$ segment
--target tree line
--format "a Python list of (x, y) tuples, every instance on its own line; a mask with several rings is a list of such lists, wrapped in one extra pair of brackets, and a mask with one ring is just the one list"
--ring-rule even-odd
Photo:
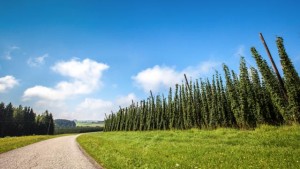
[(42, 114), (36, 115), (36, 113), (34, 113), (33, 109), (29, 107), (24, 107), (20, 105), (19, 107), (15, 107), (10, 103), (5, 106), (5, 104), (4, 103), (0, 103), (0, 137), (11, 136), (36, 135), (54, 134), (54, 125), (53, 118), (52, 114), (47, 111), (47, 110)]
[(55, 119), (54, 122), (56, 128), (75, 128), (76, 126), (76, 125), (75, 121), (73, 121), (65, 119)]
[(211, 80), (207, 79), (200, 79), (183, 82), (170, 89), (167, 97), (160, 95), (154, 96), (150, 90), (150, 96), (146, 99), (136, 103), (132, 102), (130, 106), (125, 108), (121, 108), (118, 112), (110, 114), (105, 118), (105, 131), (132, 131), (181, 129), (200, 128), (213, 129), (219, 127), (228, 127), (248, 129), (252, 129), (261, 124), (278, 125), (296, 123), (300, 123), (300, 78), (292, 62), (286, 53), (282, 37), (277, 37), (276, 42), (277, 46), (283, 73), (283, 85), (280, 85), (280, 81), (273, 70), (257, 51), (253, 46), (251, 50), (252, 55), (256, 62), (258, 69), (252, 67), (248, 68), (244, 57), (241, 57), (239, 69), (239, 74), (229, 69), (227, 65), (223, 64), (224, 75), (223, 76), (216, 71)]

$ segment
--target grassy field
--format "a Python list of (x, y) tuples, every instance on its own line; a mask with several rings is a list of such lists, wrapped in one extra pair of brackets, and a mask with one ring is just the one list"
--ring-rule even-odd
[[(25, 146), (33, 143), (48, 139), (56, 137), (58, 137), (58, 135), (51, 135), (53, 136), (45, 135), (38, 135), (36, 136), (30, 136), (12, 137), (0, 138), (0, 153), (3, 153), (8, 151), (11, 150)], [(60, 136), (62, 136), (61, 134)]]
[(111, 132), (84, 134), (77, 138), (80, 144), (97, 162), (107, 169), (130, 168), (188, 168), (192, 169), (201, 168), (292, 168), (300, 168), (300, 126), (296, 125), (292, 126), (275, 127), (269, 126), (262, 126), (253, 131), (249, 131), (230, 129), (219, 129), (210, 131), (193, 129), (185, 131), (160, 131), (138, 132)]
[(104, 122), (103, 121), (99, 122), (95, 122), (83, 121), (77, 121), (76, 124), (76, 126), (85, 127), (98, 127), (96, 126), (100, 127), (104, 127)]

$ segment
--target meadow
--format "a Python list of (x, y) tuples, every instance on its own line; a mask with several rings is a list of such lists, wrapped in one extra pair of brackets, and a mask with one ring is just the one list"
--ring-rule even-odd
[[(10, 137), (0, 138), (0, 153), (2, 153), (15, 149), (28, 145), (34, 143), (48, 139), (56, 137), (58, 137), (58, 135), (37, 135), (33, 136), (28, 136), (14, 137)], [(59, 136), (61, 136), (60, 134)]]
[(77, 140), (82, 147), (100, 164), (105, 168), (109, 169), (126, 168), (198, 168), (300, 168), (300, 125), (284, 126), (279, 127), (262, 125), (254, 130), (242, 130), (222, 128), (214, 130), (201, 130), (197, 129), (183, 130), (128, 132), (106, 132), (85, 134), (78, 137)]
[(79, 127), (104, 127), (104, 122), (102, 121), (76, 121), (76, 126)]

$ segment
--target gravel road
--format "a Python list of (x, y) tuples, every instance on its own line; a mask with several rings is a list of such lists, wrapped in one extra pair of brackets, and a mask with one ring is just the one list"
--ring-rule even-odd
[(0, 169), (95, 169), (100, 168), (100, 166), (94, 165), (93, 161), (89, 158), (85, 156), (83, 152), (80, 149), (76, 140), (77, 135), (73, 135), (71, 136), (65, 136), (51, 139), (32, 144), (27, 146), (4, 153), (0, 154)]

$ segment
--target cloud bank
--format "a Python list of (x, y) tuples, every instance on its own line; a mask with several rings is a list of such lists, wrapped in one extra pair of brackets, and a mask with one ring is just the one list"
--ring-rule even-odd
[(175, 84), (180, 83), (184, 80), (184, 74), (195, 79), (201, 77), (199, 76), (204, 76), (213, 71), (216, 67), (222, 65), (218, 62), (209, 61), (205, 62), (204, 62), (199, 65), (195, 67), (188, 67), (181, 71), (176, 70), (174, 67), (163, 66), (155, 65), (154, 67), (143, 70), (136, 75), (131, 78), (135, 81), (134, 82), (138, 87), (143, 89), (146, 93), (150, 91), (156, 92), (167, 89), (174, 86)]
[(100, 87), (102, 83), (101, 78), (104, 71), (110, 67), (105, 64), (94, 61), (89, 59), (85, 59), (81, 61), (74, 59), (67, 61), (62, 61), (55, 64), (51, 69), (55, 72), (70, 79), (67, 81), (62, 81), (57, 83), (56, 86), (52, 87), (39, 86), (39, 85), (26, 89), (23, 95), (23, 97), (25, 100), (33, 98), (38, 98), (48, 100), (64, 100), (71, 96), (83, 94), (88, 94), (94, 91)]
[[(136, 103), (138, 97), (133, 93), (129, 93), (128, 95), (118, 96), (113, 100), (106, 100), (98, 98), (93, 98), (89, 97), (89, 94), (93, 94), (95, 90), (96, 90), (102, 86), (102, 78), (103, 72), (109, 68), (109, 66), (105, 64), (94, 61), (90, 59), (85, 59), (81, 61), (77, 59), (72, 59), (68, 61), (62, 61), (57, 63), (51, 67), (52, 71), (66, 78), (66, 80), (58, 82), (55, 86), (51, 87), (43, 86), (39, 85), (26, 89), (23, 95), (23, 100), (26, 101), (35, 99), (35, 105), (41, 112), (46, 107), (54, 114), (55, 118), (80, 119), (89, 119), (102, 120), (105, 118), (105, 114), (109, 114), (118, 110), (119, 106), (124, 107), (129, 106), (133, 99)], [(72, 101), (72, 96), (80, 96), (73, 100)], [(75, 105), (74, 103), (78, 101)]]

